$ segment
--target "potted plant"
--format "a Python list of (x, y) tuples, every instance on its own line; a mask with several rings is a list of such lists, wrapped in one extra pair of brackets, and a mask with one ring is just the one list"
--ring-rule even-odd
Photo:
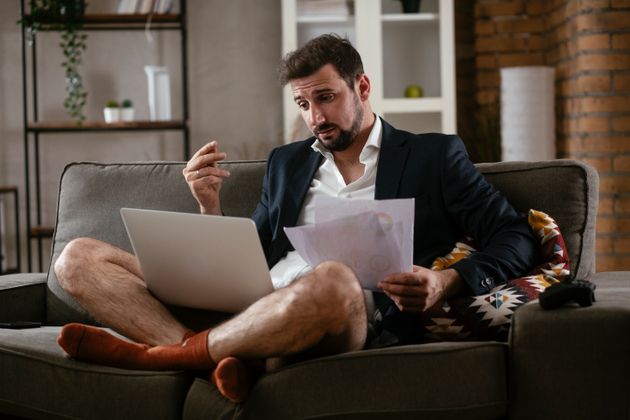
[(122, 101), (122, 106), (120, 109), (120, 117), (121, 121), (133, 121), (134, 119), (134, 110), (133, 103), (130, 99), (126, 99)]
[(104, 118), (106, 123), (112, 123), (120, 121), (120, 110), (118, 102), (113, 100), (111, 100), (106, 103), (104, 110)]
[(64, 58), (62, 65), (65, 73), (66, 95), (63, 104), (70, 116), (80, 124), (86, 119), (83, 110), (86, 103), (87, 93), (83, 85), (79, 67), (82, 62), (82, 53), (86, 48), (87, 34), (79, 32), (87, 4), (86, 0), (30, 0), (31, 7), (29, 15), (24, 16), (23, 20), (19, 22), (25, 26), (31, 39), (43, 25), (61, 31), (61, 40), (60, 45)]

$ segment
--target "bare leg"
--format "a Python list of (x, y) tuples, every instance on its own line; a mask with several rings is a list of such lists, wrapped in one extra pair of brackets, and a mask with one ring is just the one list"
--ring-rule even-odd
[(176, 320), (164, 306), (148, 292), (135, 256), (111, 245), (91, 238), (80, 238), (72, 241), (67, 245), (53, 267), (62, 288), (77, 300), (95, 319), (122, 334), (138, 342), (153, 345), (167, 344), (180, 342), (189, 330)]
[(263, 298), (236, 317), (213, 329), (202, 332), (179, 344), (153, 347), (127, 343), (97, 328), (76, 324), (69, 324), (63, 328), (58, 341), (70, 356), (119, 367), (142, 369), (165, 369), (184, 366), (184, 361), (192, 361), (197, 369), (205, 368), (213, 369), (217, 362), (232, 356), (241, 359), (262, 359), (270, 357), (281, 357), (306, 352), (312, 356), (325, 355), (361, 349), (365, 342), (367, 331), (367, 317), (363, 292), (354, 274), (348, 267), (336, 262), (328, 262), (321, 265), (289, 287), (277, 291)]
[(313, 356), (330, 354), (361, 349), (364, 345), (367, 332), (367, 318), (363, 292), (354, 274), (348, 267), (336, 262), (325, 262), (287, 288), (281, 289), (261, 299), (236, 317), (213, 329), (208, 334), (208, 348), (211, 358), (216, 361), (232, 356), (247, 359), (255, 359), (286, 356), (307, 351)]

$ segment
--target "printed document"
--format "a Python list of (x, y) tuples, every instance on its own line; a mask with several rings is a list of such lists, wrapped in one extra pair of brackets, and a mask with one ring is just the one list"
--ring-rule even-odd
[(284, 229), (295, 250), (312, 268), (327, 260), (339, 261), (349, 266), (354, 271), (364, 289), (379, 290), (377, 284), (388, 274), (412, 271), (413, 245), (414, 199), (372, 200), (355, 200), (322, 196), (317, 196), (315, 200), (315, 224)]

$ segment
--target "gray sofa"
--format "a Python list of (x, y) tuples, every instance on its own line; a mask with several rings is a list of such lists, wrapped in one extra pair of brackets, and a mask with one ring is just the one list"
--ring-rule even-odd
[[(247, 402), (236, 406), (221, 397), (210, 382), (189, 372), (126, 371), (66, 359), (55, 341), (60, 325), (71, 321), (94, 322), (59, 286), (53, 272), (0, 276), (0, 321), (35, 320), (45, 323), (41, 328), (18, 330), (0, 329), (0, 412), (7, 416), (36, 418), (135, 419), (145, 418), (270, 419), (299, 418), (491, 419), (496, 418), (535, 419), (630, 419), (630, 278), (628, 273), (595, 273), (594, 249), (598, 188), (598, 176), (592, 168), (575, 161), (562, 160), (536, 163), (503, 163), (478, 165), (482, 172), (522, 212), (532, 207), (554, 216), (564, 234), (570, 256), (572, 272), (577, 278), (589, 278), (597, 283), (596, 303), (587, 309), (570, 306), (544, 312), (535, 301), (516, 310), (509, 342), (447, 342), (356, 352), (291, 365), (264, 376), (257, 384)], [(112, 164), (80, 163), (66, 167), (60, 185), (57, 221), (52, 250), (53, 262), (71, 239), (81, 236), (95, 237), (129, 250), (130, 246), (119, 215), (119, 207), (139, 207), (196, 213), (197, 207), (181, 175), (183, 163)], [(227, 215), (249, 216), (260, 194), (264, 162), (258, 161), (224, 163), (233, 174), (222, 190), (223, 209)]]

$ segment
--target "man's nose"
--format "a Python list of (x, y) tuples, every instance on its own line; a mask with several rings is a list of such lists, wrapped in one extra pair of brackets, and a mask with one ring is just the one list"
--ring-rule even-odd
[(315, 105), (312, 105), (310, 109), (310, 115), (311, 121), (314, 125), (318, 125), (322, 123), (326, 120), (321, 108)]

